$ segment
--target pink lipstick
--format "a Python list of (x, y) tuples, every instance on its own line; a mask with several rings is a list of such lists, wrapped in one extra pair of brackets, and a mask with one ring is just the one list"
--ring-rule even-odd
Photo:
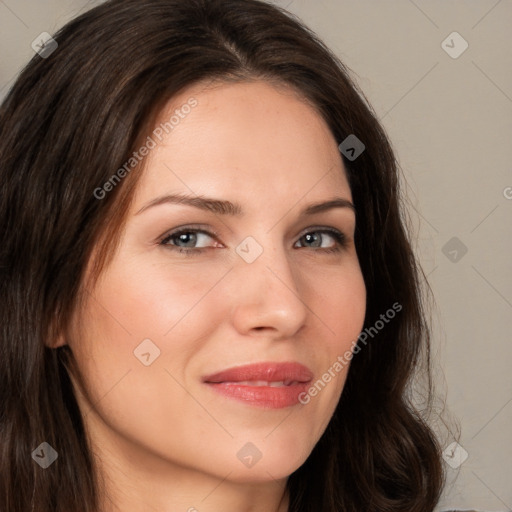
[(307, 389), (313, 377), (313, 373), (305, 366), (297, 362), (279, 363), (272, 363), (268, 362), (246, 365), (227, 369), (203, 378), (203, 382), (219, 393), (227, 397), (244, 402), (249, 405), (266, 408), (282, 408), (291, 406), (299, 403), (299, 395)]

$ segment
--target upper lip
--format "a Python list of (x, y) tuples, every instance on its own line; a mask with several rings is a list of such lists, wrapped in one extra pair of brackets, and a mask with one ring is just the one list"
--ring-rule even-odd
[(296, 362), (279, 363), (275, 362), (263, 362), (261, 363), (251, 364), (230, 368), (207, 376), (203, 378), (203, 382), (210, 383), (253, 381), (280, 382), (284, 381), (299, 382), (303, 383), (312, 380), (314, 374), (305, 366)]

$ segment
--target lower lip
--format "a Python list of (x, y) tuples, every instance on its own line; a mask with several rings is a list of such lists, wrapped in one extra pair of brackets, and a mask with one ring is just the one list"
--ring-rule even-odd
[(257, 386), (241, 385), (231, 382), (224, 382), (222, 383), (206, 383), (217, 392), (225, 396), (245, 403), (252, 406), (274, 409), (278, 409), (292, 406), (299, 403), (299, 395), (307, 390), (309, 385), (308, 383), (300, 383), (288, 386), (275, 387), (265, 386)]

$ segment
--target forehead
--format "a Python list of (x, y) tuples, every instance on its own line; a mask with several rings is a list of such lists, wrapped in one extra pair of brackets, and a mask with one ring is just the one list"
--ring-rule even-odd
[(197, 84), (182, 92), (167, 103), (158, 116), (151, 136), (155, 143), (144, 161), (145, 167), (134, 202), (134, 208), (140, 207), (140, 202), (162, 193), (179, 192), (225, 196), (227, 186), (239, 201), (249, 201), (254, 197), (272, 197), (279, 202), (297, 200), (304, 195), (313, 200), (336, 192), (350, 198), (350, 190), (337, 144), (327, 125), (319, 113), (293, 90), (282, 86), (278, 88), (265, 81), (235, 83)]

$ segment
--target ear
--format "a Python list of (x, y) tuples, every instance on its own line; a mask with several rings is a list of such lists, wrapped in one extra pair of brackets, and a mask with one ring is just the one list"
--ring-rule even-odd
[(51, 339), (47, 340), (45, 343), (48, 348), (56, 349), (58, 347), (66, 345), (67, 343), (65, 339), (65, 336), (61, 334), (61, 335), (56, 336), (52, 336)]
[(49, 348), (55, 349), (59, 347), (67, 344), (65, 334), (60, 326), (57, 325), (57, 319), (55, 315), (52, 319), (48, 334), (48, 337), (45, 341), (45, 345)]

